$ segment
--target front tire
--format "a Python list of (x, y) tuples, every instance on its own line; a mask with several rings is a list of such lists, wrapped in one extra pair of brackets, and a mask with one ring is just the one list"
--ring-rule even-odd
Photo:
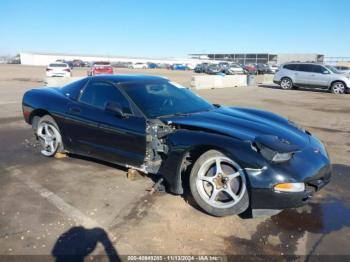
[(344, 94), (346, 91), (346, 87), (344, 83), (339, 81), (335, 82), (334, 82), (331, 87), (331, 92), (334, 94)]
[(289, 90), (293, 88), (293, 83), (291, 79), (286, 77), (284, 78), (282, 78), (280, 85), (283, 90)]
[(249, 205), (249, 198), (246, 183), (245, 176), (242, 170), (237, 163), (220, 152), (215, 150), (209, 150), (200, 156), (195, 163), (191, 171), (189, 184), (192, 195), (197, 204), (206, 212), (217, 217), (239, 214), (245, 211)]
[(50, 116), (49, 115), (45, 115), (39, 119), (35, 132), (36, 135), (41, 146), (41, 154), (45, 156), (50, 157), (54, 156), (57, 152), (61, 153), (64, 151), (63, 148), (62, 137), (59, 130), (58, 126), (54, 119)]

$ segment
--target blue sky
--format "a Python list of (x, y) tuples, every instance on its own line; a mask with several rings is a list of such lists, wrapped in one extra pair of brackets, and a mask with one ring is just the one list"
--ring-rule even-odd
[(185, 57), (188, 53), (211, 52), (268, 52), (272, 53), (305, 52), (323, 53), (329, 56), (350, 56), (350, 0), (344, 0), (219, 0), (103, 0), (54, 0), (0, 0), (0, 54), (14, 54), (21, 51), (63, 52), (68, 53), (156, 57)]

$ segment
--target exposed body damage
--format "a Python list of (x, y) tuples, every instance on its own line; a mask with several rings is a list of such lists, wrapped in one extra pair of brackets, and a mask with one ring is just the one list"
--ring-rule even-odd
[(146, 151), (144, 165), (145, 171), (149, 172), (147, 173), (157, 174), (164, 158), (166, 158), (169, 151), (169, 147), (167, 143), (167, 135), (175, 131), (170, 125), (166, 125), (158, 119), (154, 119), (146, 121)]
[[(230, 137), (217, 131), (205, 130), (191, 126), (179, 125), (170, 121), (161, 121), (157, 119), (148, 122), (147, 127), (147, 147), (144, 168), (146, 172), (162, 176), (164, 178), (169, 190), (175, 194), (184, 194), (183, 178), (185, 181), (186, 171), (201, 154), (210, 149), (216, 149), (223, 152), (229, 156), (243, 162), (251, 153), (251, 145), (249, 141), (244, 141)], [(253, 170), (259, 169), (264, 164), (258, 161), (255, 163), (250, 162), (245, 165)]]

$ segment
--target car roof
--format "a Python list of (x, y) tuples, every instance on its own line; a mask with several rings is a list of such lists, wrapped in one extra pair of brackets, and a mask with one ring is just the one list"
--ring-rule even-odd
[(118, 83), (132, 82), (141, 81), (164, 81), (164, 80), (168, 81), (169, 80), (165, 77), (159, 76), (143, 75), (139, 74), (126, 74), (124, 75), (104, 75), (90, 76), (91, 79), (96, 79), (108, 81)]

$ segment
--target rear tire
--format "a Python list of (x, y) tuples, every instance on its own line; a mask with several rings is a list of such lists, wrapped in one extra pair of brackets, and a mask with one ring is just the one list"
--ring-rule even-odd
[(289, 90), (293, 88), (293, 82), (290, 78), (286, 77), (285, 77), (281, 79), (280, 87), (284, 90)]
[(41, 154), (48, 157), (52, 157), (53, 156), (57, 153), (63, 153), (64, 151), (61, 133), (56, 122), (55, 121), (52, 117), (48, 115), (45, 115), (39, 119), (36, 126), (35, 133), (41, 145)]
[(240, 214), (244, 212), (249, 207), (249, 199), (248, 190), (246, 184), (245, 175), (237, 163), (220, 152), (215, 150), (209, 150), (200, 156), (194, 164), (189, 179), (190, 189), (193, 197), (196, 202), (205, 212), (217, 217)]

